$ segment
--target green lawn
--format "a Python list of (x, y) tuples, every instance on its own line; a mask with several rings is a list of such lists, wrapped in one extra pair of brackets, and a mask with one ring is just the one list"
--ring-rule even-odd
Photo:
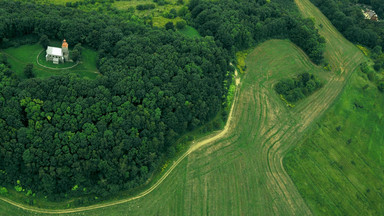
[(192, 27), (187, 25), (184, 29), (178, 30), (180, 32), (184, 35), (191, 38), (196, 38), (201, 37), (199, 33), (196, 29)]
[[(315, 215), (384, 215), (384, 174), (383, 170), (384, 162), (384, 122), (383, 118), (384, 110), (384, 95), (378, 92), (377, 88), (365, 78), (366, 75), (357, 70), (352, 76), (340, 98), (319, 122), (310, 134), (301, 141), (299, 146), (295, 148), (289, 153), (284, 161), (285, 167), (307, 204)], [(342, 74), (345, 70), (344, 65), (354, 68), (344, 62), (348, 55), (352, 58), (353, 53), (362, 53), (345, 40), (334, 28), (324, 16), (307, 0), (296, 0), (305, 16), (316, 17), (316, 25), (321, 23), (325, 26), (319, 30), (328, 41), (326, 56), (330, 59), (334, 69), (340, 67), (338, 73)], [(357, 64), (361, 61), (349, 61), (353, 64)]]
[[(365, 79), (358, 75), (354, 75), (350, 83), (343, 93), (341, 98), (319, 123), (314, 131), (299, 146), (289, 153), (284, 163), (288, 172), (315, 215), (384, 215), (384, 174), (383, 170), (384, 162), (384, 94), (378, 92), (377, 88)], [(367, 84), (368, 88), (364, 89)]]
[(66, 62), (58, 64), (55, 64), (51, 61), (46, 61), (46, 52), (42, 50), (41, 51), (38, 57), (38, 60), (41, 65), (51, 68), (56, 68), (58, 69), (63, 68), (67, 68), (75, 66), (77, 64), (74, 62)]
[[(26, 78), (23, 72), (26, 64), (31, 63), (34, 65), (34, 71), (37, 77), (44, 78), (57, 75), (61, 75), (71, 73), (75, 73), (80, 75), (80, 77), (88, 78), (93, 79), (99, 74), (96, 67), (97, 53), (89, 49), (83, 49), (81, 62), (76, 66), (70, 69), (66, 69), (56, 70), (44, 68), (37, 64), (37, 57), (43, 49), (38, 43), (33, 45), (25, 45), (18, 47), (13, 47), (0, 51), (5, 53), (11, 65), (11, 69), (21, 78)], [(46, 66), (52, 67), (73, 66), (73, 63), (68, 63), (62, 64), (58, 66), (51, 63), (45, 62), (44, 50), (40, 56), (39, 62)], [(56, 47), (60, 42), (56, 42), (51, 44)]]

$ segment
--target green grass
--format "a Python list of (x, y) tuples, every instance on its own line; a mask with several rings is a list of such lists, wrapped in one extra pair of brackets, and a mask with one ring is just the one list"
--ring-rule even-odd
[[(284, 161), (285, 167), (307, 204), (315, 215), (384, 215), (383, 199), (384, 189), (384, 174), (382, 168), (384, 164), (384, 139), (383, 135), (384, 127), (383, 115), (384, 111), (384, 97), (373, 84), (369, 82), (358, 69), (352, 76), (340, 98), (321, 119), (313, 130), (300, 144), (289, 153)], [(365, 59), (347, 61), (358, 53), (362, 56), (362, 52), (344, 39), (321, 13), (307, 0), (297, 0), (304, 16), (315, 17), (316, 25), (323, 24), (324, 27), (319, 30), (327, 40), (326, 57), (330, 62), (336, 74), (342, 75), (347, 67), (352, 69)]]
[[(327, 40), (325, 57), (332, 67), (332, 71), (327, 72), (312, 64), (304, 53), (288, 41), (274, 40), (263, 43), (254, 49), (246, 59), (247, 70), (243, 76), (240, 92), (236, 97), (234, 114), (229, 133), (220, 140), (209, 144), (194, 152), (184, 159), (156, 189), (144, 197), (136, 200), (99, 209), (85, 211), (72, 215), (307, 215), (311, 213), (306, 203), (310, 206), (312, 212), (317, 213), (307, 196), (300, 195), (302, 184), (293, 179), (299, 187), (299, 192), (282, 165), (282, 157), (306, 137), (311, 129), (317, 130), (315, 126), (317, 121), (326, 111), (338, 97), (356, 67), (364, 58), (357, 48), (342, 37), (322, 14), (306, 0), (295, 0), (302, 12), (306, 17), (313, 17), (317, 26), (321, 23), (324, 27), (319, 31)], [(282, 78), (292, 76), (304, 71), (316, 73), (327, 81), (324, 87), (299, 103), (293, 109), (288, 109), (273, 89), (273, 84)], [(0, 209), (4, 207), (9, 215), (26, 215), (24, 211), (0, 202)], [(330, 154), (335, 161), (344, 155), (332, 151)], [(337, 187), (325, 188), (317, 186), (318, 189), (328, 193)], [(302, 169), (304, 173), (297, 167), (295, 172), (304, 176), (308, 169)], [(353, 194), (358, 199), (366, 199), (360, 194)], [(322, 199), (321, 195), (311, 193), (311, 196)], [(325, 174), (316, 172), (317, 177)], [(346, 207), (355, 208), (352, 203)], [(344, 169), (350, 168), (342, 164)], [(306, 166), (299, 161), (300, 166)], [(309, 155), (308, 151), (302, 155)], [(351, 178), (352, 183), (357, 180)], [(362, 162), (356, 160), (355, 164)], [(357, 156), (347, 155), (352, 158)], [(344, 145), (338, 143), (332, 145)], [(316, 154), (315, 150), (310, 154)], [(373, 191), (373, 186), (369, 193)]]
[[(71, 73), (75, 73), (80, 75), (80, 77), (88, 78), (93, 79), (98, 76), (98, 72), (96, 67), (97, 53), (89, 49), (84, 48), (82, 52), (82, 59), (80, 63), (75, 67), (70, 69), (56, 70), (44, 68), (37, 64), (36, 58), (42, 50), (43, 50), (39, 44), (32, 45), (25, 45), (18, 47), (13, 47), (0, 51), (5, 53), (11, 65), (11, 69), (21, 78), (24, 79), (26, 78), (23, 72), (25, 67), (28, 63), (32, 63), (34, 66), (34, 71), (37, 77), (42, 78), (46, 78), (52, 76), (61, 75)], [(41, 54), (39, 62), (44, 65), (52, 67), (73, 66), (73, 63), (69, 63), (58, 65), (60, 66), (51, 65), (47, 62), (45, 60), (44, 54)], [(51, 44), (54, 46), (58, 46), (59, 42), (55, 42)]]
[(58, 68), (58, 69), (62, 68), (66, 68), (71, 67), (76, 65), (76, 63), (74, 62), (66, 62), (58, 64), (55, 64), (51, 61), (46, 61), (46, 52), (42, 50), (42, 51), (39, 55), (38, 60), (41, 65), (51, 68)]
[[(271, 40), (260, 45), (248, 55), (246, 61), (248, 69), (243, 78), (240, 93), (235, 104), (235, 112), (230, 133), (221, 139), (204, 147), (193, 153), (181, 162), (164, 182), (157, 188), (145, 197), (127, 203), (95, 210), (85, 211), (75, 215), (207, 215), (252, 215), (256, 212), (262, 215), (273, 215), (275, 211), (271, 201), (276, 205), (280, 214), (286, 215), (290, 213), (285, 197), (277, 197), (274, 193), (270, 193), (272, 186), (267, 164), (268, 160), (266, 152), (273, 143), (268, 140), (275, 139), (273, 130), (279, 133), (285, 129), (286, 125), (294, 124), (297, 120), (274, 91), (272, 87), (277, 80), (286, 77), (294, 76), (301, 72), (306, 71), (314, 73), (321, 73), (321, 67), (313, 65), (300, 49), (288, 41), (284, 40)], [(305, 208), (296, 210), (299, 215), (305, 214)], [(271, 133), (267, 137), (262, 136), (267, 130)], [(152, 184), (160, 176), (156, 176)], [(128, 196), (121, 195), (120, 198)]]
[[(145, 18), (152, 17), (153, 26), (162, 27), (164, 27), (167, 22), (172, 22), (175, 24), (179, 21), (184, 20), (180, 17), (176, 17), (173, 19), (169, 19), (164, 17), (163, 15), (164, 13), (168, 13), (171, 9), (175, 9), (177, 11), (183, 7), (188, 3), (188, 1), (184, 1), (184, 5), (181, 5), (177, 4), (177, 0), (167, 0), (168, 4), (162, 5), (160, 5), (156, 3), (151, 0), (133, 0), (129, 1), (115, 1), (112, 6), (119, 10), (126, 11), (134, 9), (134, 14), (139, 17), (143, 17)], [(154, 4), (157, 6), (153, 9), (147, 10), (136, 10), (136, 6), (142, 4)]]
[[(317, 126), (316, 130), (288, 155), (284, 162), (287, 170), (310, 207), (316, 215), (384, 215), (384, 173), (382, 168), (384, 164), (384, 94), (378, 92), (377, 88), (368, 81), (360, 76), (354, 75), (350, 83), (335, 106), (327, 113)], [(364, 107), (359, 109), (356, 104)], [(364, 89), (367, 84), (368, 88)]]
[(192, 27), (187, 25), (184, 29), (178, 30), (179, 32), (188, 37), (192, 38), (196, 38), (201, 37), (197, 30), (196, 29)]

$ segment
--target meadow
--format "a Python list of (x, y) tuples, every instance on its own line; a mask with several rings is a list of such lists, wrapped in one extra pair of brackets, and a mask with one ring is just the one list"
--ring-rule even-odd
[[(99, 75), (98, 71), (96, 67), (97, 53), (89, 49), (83, 49), (82, 54), (82, 59), (80, 63), (76, 65), (76, 67), (74, 63), (67, 63), (56, 65), (45, 62), (44, 52), (40, 44), (36, 44), (32, 45), (23, 45), (19, 47), (13, 47), (0, 51), (6, 55), (13, 71), (14, 71), (16, 75), (25, 80), (24, 68), (28, 63), (32, 63), (34, 66), (33, 70), (36, 76), (40, 78), (46, 78), (52, 76), (67, 74), (77, 74), (81, 77), (93, 79)], [(38, 55), (40, 64), (55, 69), (51, 69), (44, 67), (40, 66), (37, 62)], [(68, 69), (61, 69), (61, 67), (71, 67), (73, 66), (75, 67)], [(52, 44), (58, 46), (60, 46), (58, 42)]]
[[(229, 130), (227, 134), (218, 140), (203, 146), (185, 157), (164, 180), (154, 190), (142, 197), (117, 205), (90, 210), (94, 207), (113, 204), (115, 200), (112, 200), (91, 206), (89, 210), (72, 214), (77, 215), (194, 215), (245, 215), (258, 213), (259, 215), (288, 214), (305, 214), (309, 212), (299, 195), (294, 187), (286, 188), (287, 196), (281, 196), (276, 179), (276, 174), (283, 172), (279, 167), (271, 167), (270, 163), (274, 163), (274, 156), (277, 145), (287, 144), (284, 142), (275, 143), (280, 139), (285, 140), (284, 135), (295, 133), (302, 133), (295, 125), (300, 122), (298, 118), (281, 100), (272, 87), (275, 82), (281, 78), (294, 76), (303, 71), (319, 74), (325, 73), (322, 68), (311, 63), (305, 54), (288, 40), (272, 40), (262, 44), (252, 51), (246, 60), (248, 71), (243, 77), (239, 94), (236, 96), (233, 117), (229, 124)], [(207, 138), (207, 137), (191, 142), (191, 148)], [(309, 98), (319, 97), (319, 91)], [(157, 182), (155, 179), (148, 187)], [(286, 125), (296, 129), (292, 131)], [(57, 210), (58, 214), (66, 211)], [(176, 161), (170, 161), (171, 166)], [(288, 200), (295, 203), (290, 205)], [(210, 137), (218, 133), (213, 133)]]
[(384, 106), (384, 94), (380, 93), (374, 85), (370, 83), (365, 74), (360, 72), (353, 76), (338, 102), (322, 119), (317, 125), (315, 130), (296, 148), (289, 153), (284, 161), (285, 167), (309, 206), (316, 215), (382, 215), (384, 211), (383, 185), (384, 173), (382, 168), (384, 164), (384, 134), (384, 120), (383, 116)]
[[(365, 57), (353, 44), (344, 39), (321, 13), (307, 0), (295, 0), (304, 16), (312, 18), (327, 42), (325, 50), (325, 58), (329, 62), (331, 70), (327, 71), (313, 64), (303, 52), (289, 41), (281, 40), (271, 40), (257, 46), (248, 56), (245, 61), (247, 68), (242, 78), (239, 91), (235, 98), (233, 115), (229, 124), (229, 131), (221, 138), (198, 148), (183, 159), (166, 178), (152, 182), (148, 185), (158, 185), (148, 194), (131, 198), (111, 200), (91, 206), (78, 209), (49, 210), (45, 209), (38, 210), (46, 215), (73, 212), (73, 215), (308, 215), (322, 212), (315, 209), (302, 189), (309, 182), (298, 182), (296, 178), (291, 179), (283, 165), (283, 157), (309, 136), (311, 130), (316, 132), (319, 120), (325, 119), (330, 114), (325, 114), (329, 107), (337, 107), (339, 96), (347, 84), (353, 83), (357, 76), (353, 75)], [(293, 108), (288, 108), (275, 92), (272, 86), (280, 79), (297, 75), (302, 72), (312, 72), (325, 80), (326, 84), (312, 95), (301, 101)], [(38, 215), (38, 213), (25, 211), (0, 201), (0, 208), (13, 215)], [(305, 173), (308, 169), (300, 169), (296, 166), (294, 171), (301, 175), (300, 180), (305, 181)], [(206, 138), (191, 142), (191, 150)], [(332, 151), (335, 162), (342, 152)], [(360, 164), (359, 158), (355, 157), (354, 164)], [(33, 207), (23, 206), (22, 207), (33, 210)], [(368, 194), (375, 189), (371, 186)], [(289, 155), (285, 163), (293, 156)], [(319, 197), (315, 192), (312, 197)], [(340, 131), (347, 130), (341, 126)], [(371, 116), (365, 119), (375, 119)], [(170, 160), (170, 165), (176, 162)], [(292, 170), (288, 170), (292, 177)], [(316, 154), (316, 149), (311, 152)], [(348, 86), (345, 94), (348, 94)]]

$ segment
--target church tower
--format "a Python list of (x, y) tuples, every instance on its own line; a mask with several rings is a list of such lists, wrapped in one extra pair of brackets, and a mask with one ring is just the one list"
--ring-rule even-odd
[(69, 61), (69, 55), (68, 44), (64, 38), (62, 45), (62, 48), (63, 54), (65, 61)]

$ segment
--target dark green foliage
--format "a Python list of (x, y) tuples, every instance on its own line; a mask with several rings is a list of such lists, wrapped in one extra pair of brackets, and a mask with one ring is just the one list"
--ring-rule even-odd
[(174, 30), (175, 29), (174, 26), (173, 22), (167, 22), (165, 25), (165, 29), (168, 30)]
[(47, 35), (46, 36), (45, 34), (41, 36), (39, 42), (42, 46), (44, 48), (42, 49), (47, 49), (47, 47), (50, 43), (50, 41)]
[[(175, 142), (180, 136), (212, 119), (221, 108), (228, 90), (223, 81), (230, 83), (230, 77), (226, 74), (231, 70), (228, 51), (217, 46), (213, 38), (199, 38), (191, 39), (180, 37), (179, 33), (162, 29), (151, 29), (143, 25), (94, 13), (87, 13), (72, 9), (51, 5), (37, 5), (28, 3), (8, 1), (0, 1), (0, 34), (10, 38), (32, 33), (45, 34), (51, 38), (59, 40), (65, 37), (70, 45), (80, 43), (99, 51), (98, 69), (104, 75), (95, 80), (80, 79), (75, 75), (55, 76), (44, 79), (26, 79), (21, 81), (7, 75), (8, 67), (4, 64), (0, 64), (0, 170), (4, 170), (8, 175), (0, 175), (0, 185), (11, 184), (20, 179), (22, 187), (57, 198), (68, 195), (80, 195), (92, 193), (106, 195), (125, 189), (131, 189), (143, 184), (160, 165), (165, 156), (175, 154)], [(72, 190), (75, 185), (79, 185), (77, 190)], [(80, 46), (76, 46), (75, 50), (81, 50)]]
[(291, 4), (288, 2), (285, 4), (279, 4), (272, 1), (269, 3), (263, 0), (256, 1), (252, 0), (227, 1), (190, 0), (189, 7), (195, 28), (197, 28), (202, 36), (212, 36), (225, 48), (239, 50), (248, 48), (256, 43), (272, 38), (288, 38), (300, 47), (306, 52), (313, 62), (319, 65), (323, 60), (323, 45), (325, 41), (318, 33), (314, 27), (314, 23), (309, 19), (303, 19), (296, 16), (284, 8), (286, 4)]
[[(368, 47), (373, 48), (379, 46), (383, 47), (384, 43), (384, 23), (364, 19), (364, 17), (361, 10), (363, 9), (360, 5), (356, 5), (357, 1), (353, 0), (311, 0), (330, 20), (341, 33), (349, 40), (355, 43), (363, 44)], [(374, 5), (373, 9), (378, 13), (379, 19), (383, 19), (384, 13), (383, 15), (384, 4), (384, 0), (377, 0), (373, 1), (369, 0), (361, 0), (357, 2)]]
[(298, 74), (297, 78), (293, 79), (290, 78), (282, 80), (275, 85), (275, 89), (277, 93), (283, 95), (286, 100), (290, 102), (295, 102), (307, 96), (308, 96), (321, 87), (322, 87), (322, 83), (319, 81), (317, 79), (313, 74), (305, 73), (303, 73), (299, 75)]
[(79, 50), (75, 49), (71, 52), (71, 59), (75, 62), (79, 61), (81, 56), (81, 52), (80, 54)]
[(378, 84), (378, 88), (380, 92), (384, 92), (384, 81), (382, 81)]
[(182, 30), (180, 29), (184, 29), (186, 26), (186, 21), (182, 20), (183, 21), (178, 21), (176, 24), (176, 28)]
[(137, 5), (136, 8), (138, 10), (150, 10), (155, 8), (156, 7), (155, 4), (139, 4), (141, 5)]
[(24, 73), (27, 78), (31, 78), (35, 77), (35, 75), (33, 71), (33, 65), (34, 64), (30, 63), (26, 65), (23, 72), (24, 72)]
[(82, 48), (80, 43), (76, 44), (71, 54), (71, 59), (75, 62), (79, 61), (81, 60), (81, 56)]
[(1, 53), (0, 54), (0, 64), (5, 64), (3, 65), (9, 66), (8, 62), (7, 57), (5, 54)]

